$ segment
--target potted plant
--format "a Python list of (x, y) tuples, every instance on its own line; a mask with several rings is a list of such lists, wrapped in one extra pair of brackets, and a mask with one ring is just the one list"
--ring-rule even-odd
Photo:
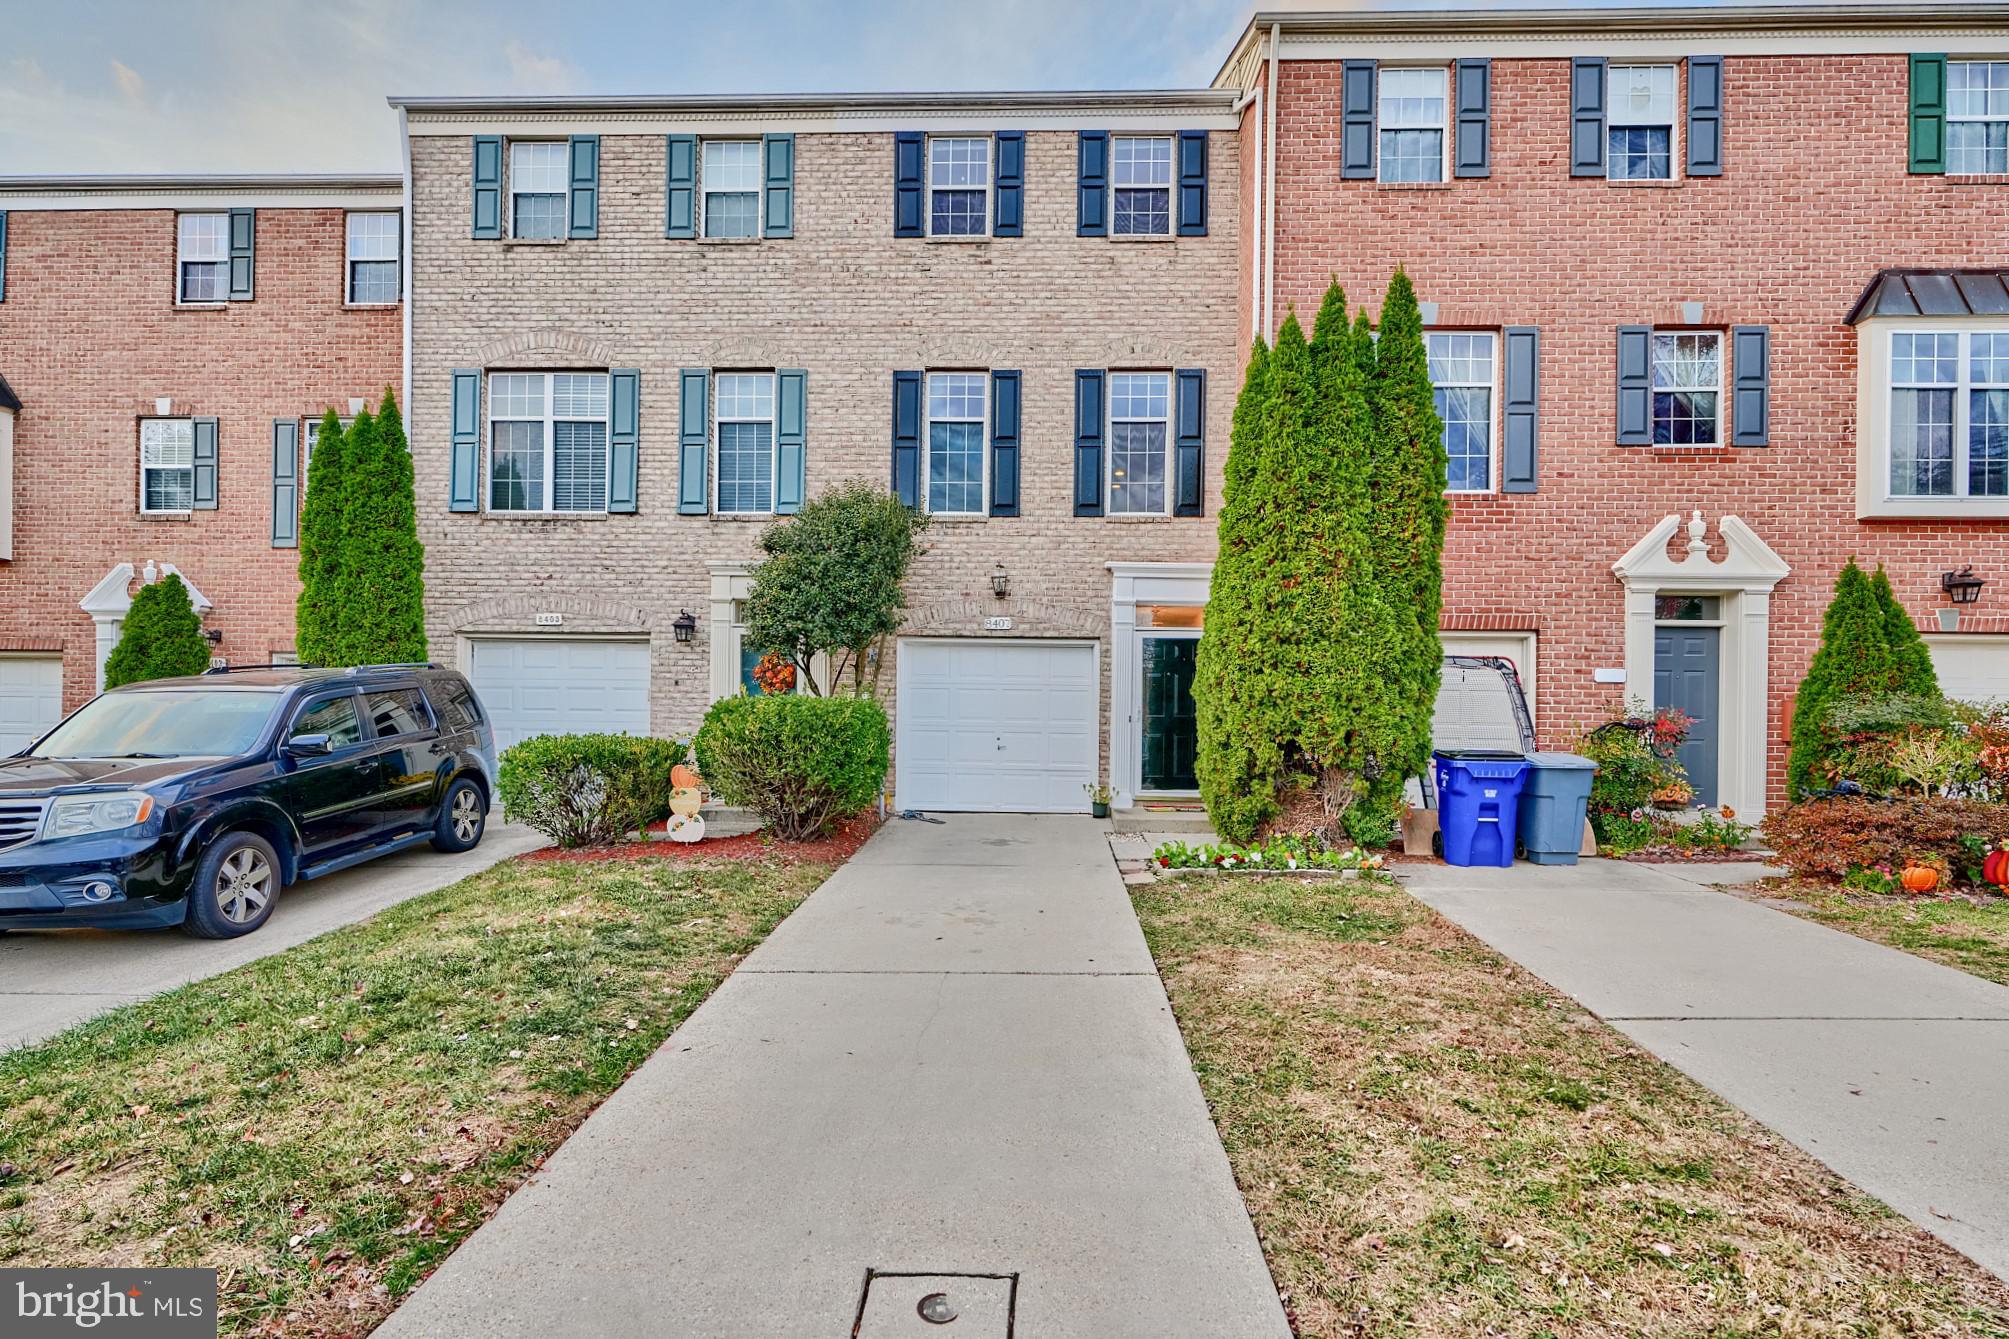
[(1096, 818), (1107, 818), (1110, 813), (1110, 807), (1113, 796), (1112, 789), (1106, 784), (1098, 782), (1085, 784), (1083, 789), (1088, 793), (1091, 804), (1091, 815)]

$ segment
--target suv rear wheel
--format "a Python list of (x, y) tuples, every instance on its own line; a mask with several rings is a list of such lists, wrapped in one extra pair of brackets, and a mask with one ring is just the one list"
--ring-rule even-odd
[(197, 938), (221, 939), (247, 934), (263, 925), (274, 908), (281, 884), (280, 862), (277, 853), (265, 839), (248, 831), (226, 832), (212, 843), (198, 864), (183, 929)]
[(451, 783), (443, 800), (432, 843), (435, 848), (444, 852), (455, 853), (471, 850), (480, 843), (485, 827), (485, 806), (480, 788), (470, 779), (462, 776)]

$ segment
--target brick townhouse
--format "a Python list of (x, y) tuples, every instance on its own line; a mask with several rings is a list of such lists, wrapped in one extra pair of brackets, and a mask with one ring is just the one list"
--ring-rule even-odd
[(545, 730), (692, 731), (709, 702), (746, 686), (754, 656), (737, 622), (762, 528), (833, 484), (855, 479), (890, 488), (935, 519), (908, 586), (907, 624), (877, 672), (895, 715), (898, 802), (922, 808), (1085, 809), (1085, 785), (1107, 775), (1128, 791), (1193, 789), (1190, 680), (1240, 352), (1241, 201), (1235, 92), (396, 100), (408, 125), (412, 226), (410, 406), (433, 652), (466, 668), (492, 709), (503, 743)]
[[(1372, 304), (1401, 264), (1423, 298), (1454, 491), (1446, 564), (1446, 650), (1510, 654), (1532, 682), (1537, 731), (1554, 748), (1632, 699), (1683, 706), (1699, 721), (1685, 757), (1702, 799), (1757, 813), (1780, 797), (1791, 698), (1811, 657), (1836, 573), (1848, 558), (1885, 565), (1904, 605), (1927, 634), (1948, 692), (2009, 698), (2009, 21), (1996, 5), (1861, 5), (1510, 12), (1287, 9), (1255, 15), (1216, 82), (1250, 99), (1241, 116), (1240, 338), (1275, 330), (1291, 307), (1308, 320), (1330, 276)], [(1985, 582), (1976, 601), (1956, 603), (1946, 587), (1968, 569)]]
[(291, 657), (297, 580), (297, 509), (310, 441), (325, 410), (345, 415), (399, 383), (402, 183), (398, 177), (0, 178), (0, 752), (24, 745), (95, 691), (137, 581), (177, 570), (195, 593), (218, 658), (239, 663)]

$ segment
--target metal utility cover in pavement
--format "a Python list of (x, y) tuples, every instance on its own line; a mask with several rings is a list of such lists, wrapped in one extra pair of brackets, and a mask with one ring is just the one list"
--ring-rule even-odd
[(1017, 1275), (928, 1274), (873, 1271), (868, 1272), (856, 1324), (852, 1332), (853, 1339), (1012, 1339)]

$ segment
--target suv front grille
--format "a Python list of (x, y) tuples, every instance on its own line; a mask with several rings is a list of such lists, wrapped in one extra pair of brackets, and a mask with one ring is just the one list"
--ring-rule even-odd
[(28, 841), (36, 835), (49, 802), (45, 799), (29, 800), (0, 800), (0, 849), (10, 848)]

